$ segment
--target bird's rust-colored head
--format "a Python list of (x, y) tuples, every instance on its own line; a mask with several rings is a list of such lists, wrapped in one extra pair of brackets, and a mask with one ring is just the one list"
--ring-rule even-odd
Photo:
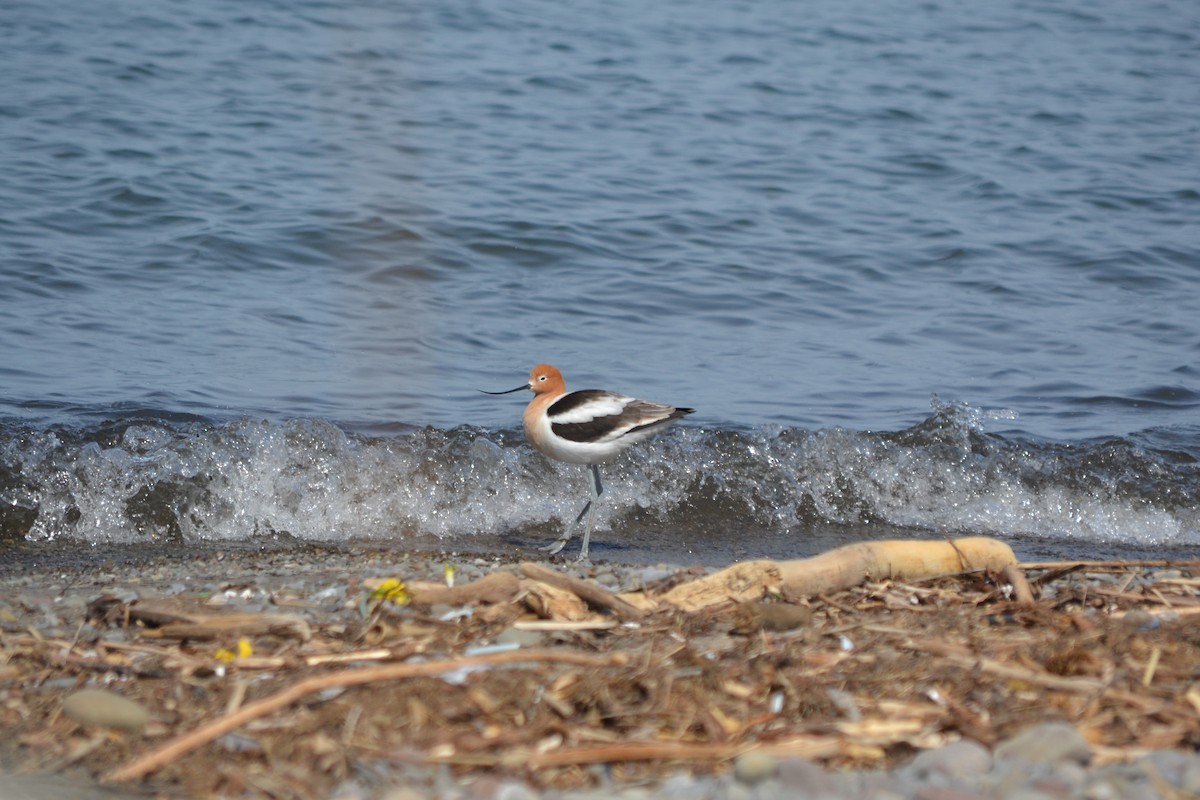
[(539, 364), (531, 370), (527, 383), (509, 390), (494, 392), (483, 390), (478, 390), (485, 394), (500, 395), (526, 390), (532, 391), (537, 395), (551, 394), (556, 395), (565, 393), (565, 383), (561, 373), (557, 368), (547, 364)]
[(536, 394), (560, 394), (565, 392), (565, 383), (561, 372), (556, 368), (548, 364), (539, 364), (530, 371), (529, 388)]

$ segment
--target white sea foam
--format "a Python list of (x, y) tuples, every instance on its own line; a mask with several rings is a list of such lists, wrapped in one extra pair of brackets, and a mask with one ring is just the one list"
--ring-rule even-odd
[[(8, 439), (0, 467), (5, 532), (36, 541), (65, 538), (96, 542), (247, 540), (270, 534), (324, 541), (370, 538), (401, 542), (418, 536), (451, 542), (479, 535), (545, 535), (576, 516), (588, 496), (584, 469), (547, 460), (527, 446), (519, 434), (470, 428), (424, 428), (389, 437), (360, 437), (319, 419), (274, 423), (244, 419), (222, 424), (141, 422), (82, 431), (26, 431)], [(1142, 547), (1193, 544), (1197, 540), (1199, 477), (1194, 463), (1121, 440), (1067, 445), (1003, 439), (981, 431), (979, 413), (959, 406), (937, 406), (933, 416), (912, 429), (891, 433), (773, 428), (734, 432), (682, 426), (644, 444), (603, 467), (605, 491), (597, 512), (597, 529), (632, 541), (643, 530), (675, 530), (710, 536), (793, 537), (800, 552), (809, 531), (841, 527), (939, 535), (975, 534)]]

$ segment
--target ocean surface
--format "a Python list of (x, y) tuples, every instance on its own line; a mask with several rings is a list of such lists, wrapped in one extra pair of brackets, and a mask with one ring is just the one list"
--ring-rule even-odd
[(606, 465), (592, 558), (718, 562), (751, 556), (796, 557), (867, 537), (985, 535), (1007, 539), (1024, 558), (1200, 556), (1200, 5), (1191, 0), (978, 3), (883, 0), (606, 2), (231, 2), (7, 2), (0, 11), (0, 555), (59, 545), (137, 549), (364, 541), (400, 548), (527, 551), (553, 538), (587, 499), (586, 469), (548, 461), (523, 442), (520, 396), (480, 395), (518, 385), (538, 361), (561, 367), (571, 388), (602, 388), (698, 409), (679, 426)]

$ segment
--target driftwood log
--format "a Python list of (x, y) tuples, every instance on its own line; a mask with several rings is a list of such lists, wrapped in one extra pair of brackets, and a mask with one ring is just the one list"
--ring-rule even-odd
[(872, 580), (916, 580), (989, 569), (998, 572), (1018, 562), (1012, 549), (1000, 540), (983, 537), (972, 537), (952, 540), (886, 540), (858, 543), (841, 547), (810, 558), (784, 561), (758, 560), (741, 562), (702, 578), (678, 585), (658, 599), (687, 612), (723, 603), (758, 600), (767, 594), (774, 593), (797, 599), (836, 592)]

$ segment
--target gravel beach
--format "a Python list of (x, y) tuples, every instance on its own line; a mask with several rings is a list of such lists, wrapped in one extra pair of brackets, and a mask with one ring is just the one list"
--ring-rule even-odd
[[(14, 550), (0, 582), (0, 688), (7, 736), (0, 748), (0, 798), (114, 797), (481, 798), (848, 798), (946, 800), (985, 798), (1175, 798), (1200, 796), (1200, 635), (1194, 563), (1023, 564), (1036, 599), (1020, 603), (997, 576), (978, 574), (907, 583), (881, 581), (789, 604), (777, 598), (693, 612), (598, 608), (610, 594), (639, 602), (713, 569), (672, 565), (539, 563), (604, 595), (588, 600), (528, 576), (539, 573), (509, 556), (486, 553), (402, 553), (378, 546), (309, 546), (179, 551)], [(516, 592), (455, 603), (422, 601), (421, 587), (445, 586), (450, 575), (459, 590), (492, 579)], [(228, 722), (201, 741), (168, 754), (163, 749), (183, 737)], [(160, 758), (133, 778), (129, 768)]]

